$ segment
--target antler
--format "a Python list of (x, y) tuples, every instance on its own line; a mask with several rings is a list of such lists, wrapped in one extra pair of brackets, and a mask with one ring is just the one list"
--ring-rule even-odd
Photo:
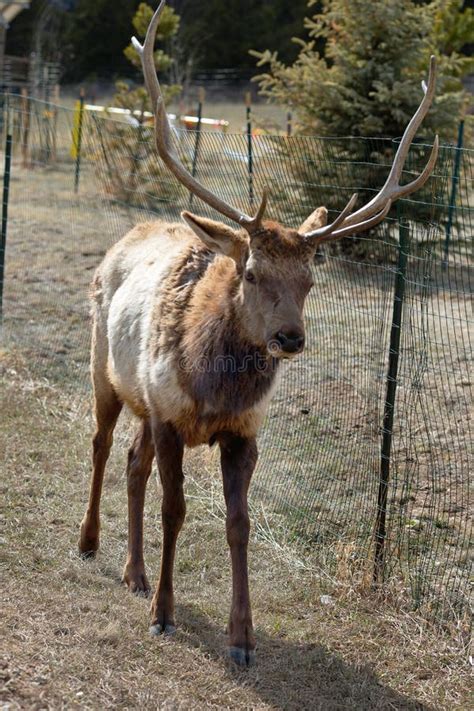
[(306, 240), (324, 241), (335, 240), (350, 234), (354, 234), (366, 230), (382, 221), (389, 212), (392, 202), (417, 190), (426, 182), (434, 167), (437, 159), (440, 138), (436, 135), (432, 150), (428, 161), (423, 171), (416, 179), (404, 186), (400, 186), (399, 182), (407, 155), (415, 135), (431, 105), (435, 94), (436, 74), (436, 62), (435, 57), (431, 55), (428, 85), (422, 84), (424, 96), (417, 110), (405, 130), (388, 177), (383, 187), (372, 200), (355, 212), (350, 214), (357, 198), (357, 194), (353, 195), (347, 205), (334, 222), (327, 226), (319, 228), (304, 235)]
[(252, 217), (234, 208), (219, 198), (202, 185), (188, 172), (179, 159), (172, 146), (170, 127), (154, 62), (154, 44), (160, 17), (165, 5), (165, 0), (162, 0), (154, 14), (147, 31), (143, 47), (134, 36), (131, 42), (140, 55), (145, 81), (155, 114), (155, 141), (158, 153), (166, 165), (181, 183), (195, 195), (222, 214), (241, 225), (250, 233), (257, 231), (261, 224), (266, 207), (268, 193), (265, 187), (260, 206), (256, 214)]

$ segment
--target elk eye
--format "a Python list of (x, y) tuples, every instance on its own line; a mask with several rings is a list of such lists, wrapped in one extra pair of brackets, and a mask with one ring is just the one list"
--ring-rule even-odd
[(250, 270), (246, 270), (245, 273), (245, 279), (249, 282), (255, 284), (256, 282), (256, 277), (254, 273)]

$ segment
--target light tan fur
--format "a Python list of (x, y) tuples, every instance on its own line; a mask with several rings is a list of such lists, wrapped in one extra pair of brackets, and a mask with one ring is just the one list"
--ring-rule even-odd
[[(288, 231), (289, 236), (275, 224), (269, 223), (269, 229), (256, 239), (250, 256), (247, 234), (216, 223), (200, 220), (199, 234), (204, 235), (203, 226), (215, 232), (208, 241), (218, 249), (220, 232), (229, 243), (223, 253), (210, 261), (201, 279), (193, 280), (193, 274), (178, 287), (172, 280), (173, 273), (180, 277), (179, 265), (185, 255), (204, 252), (204, 245), (189, 228), (181, 224), (147, 223), (138, 225), (109, 251), (95, 275), (91, 293), (93, 304), (93, 363), (107, 361), (106, 377), (120, 400), (138, 416), (144, 418), (155, 412), (162, 421), (174, 422), (188, 446), (206, 443), (219, 431), (231, 431), (243, 436), (256, 436), (271, 397), (267, 394), (245, 411), (235, 415), (226, 413), (227, 402), (221, 411), (193, 399), (182, 385), (183, 377), (173, 351), (173, 335), (182, 330), (183, 355), (195, 345), (212, 317), (225, 318), (229, 305), (229, 289), (235, 289), (234, 305), (241, 307), (241, 322), (234, 325), (248, 338), (263, 348), (274, 332), (295, 320), (300, 328), (302, 306), (310, 280), (307, 264), (314, 249), (302, 249), (299, 234)], [(245, 307), (245, 290), (254, 291), (241, 278), (245, 258), (253, 270), (258, 270), (263, 286), (257, 299), (252, 297), (250, 307)], [(273, 305), (283, 281), (286, 305), (273, 321)], [(325, 210), (317, 212), (316, 219), (325, 219)], [(268, 326), (257, 332), (259, 324), (269, 320)], [(276, 281), (275, 270), (277, 261), (281, 273)], [(100, 396), (100, 382), (96, 387), (96, 396)], [(301, 274), (306, 281), (301, 290)], [(190, 302), (186, 298), (192, 287)], [(172, 309), (167, 304), (167, 300), (172, 300)]]

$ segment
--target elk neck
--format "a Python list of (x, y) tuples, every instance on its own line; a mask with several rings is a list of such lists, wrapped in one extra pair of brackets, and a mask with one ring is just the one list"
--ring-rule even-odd
[(234, 260), (193, 245), (168, 277), (165, 285), (166, 297), (162, 299), (157, 323), (159, 330), (158, 350), (155, 355), (164, 350), (173, 353), (180, 386), (202, 412), (225, 414), (235, 417), (262, 400), (272, 386), (279, 362), (267, 353), (266, 344), (254, 342), (246, 327), (248, 316), (241, 292), (241, 279)]

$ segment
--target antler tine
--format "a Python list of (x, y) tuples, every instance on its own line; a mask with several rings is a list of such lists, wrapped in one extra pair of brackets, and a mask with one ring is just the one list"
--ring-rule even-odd
[(172, 146), (170, 127), (154, 62), (154, 44), (160, 17), (166, 3), (162, 0), (154, 14), (147, 31), (143, 47), (134, 36), (131, 42), (140, 55), (145, 81), (155, 113), (155, 141), (158, 153), (169, 169), (187, 189), (219, 212), (248, 230), (250, 234), (258, 230), (261, 224), (267, 201), (267, 190), (265, 189), (260, 206), (255, 216), (251, 217), (226, 203), (198, 182), (187, 170), (180, 161)]
[(259, 230), (261, 226), (264, 214), (267, 206), (268, 198), (269, 191), (268, 186), (264, 186), (262, 194), (261, 202), (257, 212), (248, 225), (245, 225), (247, 230), (251, 233)]
[(439, 148), (439, 139), (436, 135), (429, 159), (424, 169), (416, 179), (404, 186), (400, 186), (399, 182), (410, 147), (417, 131), (428, 111), (434, 98), (436, 79), (436, 61), (433, 54), (430, 60), (430, 68), (427, 86), (422, 83), (424, 96), (417, 110), (406, 128), (395, 156), (393, 164), (386, 182), (378, 193), (365, 205), (351, 215), (347, 215), (343, 221), (341, 230), (330, 230), (326, 227), (315, 230), (305, 235), (306, 239), (318, 239), (325, 238), (332, 231), (331, 239), (339, 238), (347, 234), (356, 233), (375, 225), (385, 217), (387, 201), (393, 202), (399, 198), (407, 195), (418, 189), (426, 182), (432, 171), (436, 162)]
[(347, 235), (351, 235), (356, 233), (365, 231), (376, 225), (384, 219), (388, 215), (393, 201), (390, 198), (383, 209), (370, 218), (355, 225), (346, 226), (327, 235), (322, 237), (318, 242), (325, 242), (333, 240), (337, 240)]
[[(428, 173), (424, 170), (420, 176), (424, 178), (423, 182), (416, 180), (405, 186), (400, 186), (399, 182), (410, 147), (415, 136), (432, 103), (434, 97), (436, 84), (436, 60), (433, 54), (430, 59), (430, 65), (428, 83), (427, 88), (423, 87), (424, 95), (420, 104), (404, 132), (397, 151), (388, 177), (384, 185), (377, 195), (365, 206), (350, 216), (348, 223), (355, 224), (366, 219), (376, 211), (382, 208), (386, 199), (391, 198), (392, 202), (402, 196), (423, 185), (435, 164), (431, 164), (431, 155), (428, 164), (432, 167)], [(433, 149), (436, 153), (435, 162), (437, 155), (438, 137), (436, 136)]]
[(424, 185), (431, 173), (436, 163), (439, 150), (439, 136), (436, 134), (428, 161), (423, 170), (417, 178), (404, 186), (398, 186), (397, 194), (392, 200), (394, 200), (414, 192)]
[(332, 223), (316, 230), (305, 234), (304, 237), (306, 240), (310, 240), (317, 234), (318, 238), (322, 238), (327, 235), (332, 233), (336, 230), (353, 208), (358, 198), (358, 194), (354, 193), (345, 207)]

